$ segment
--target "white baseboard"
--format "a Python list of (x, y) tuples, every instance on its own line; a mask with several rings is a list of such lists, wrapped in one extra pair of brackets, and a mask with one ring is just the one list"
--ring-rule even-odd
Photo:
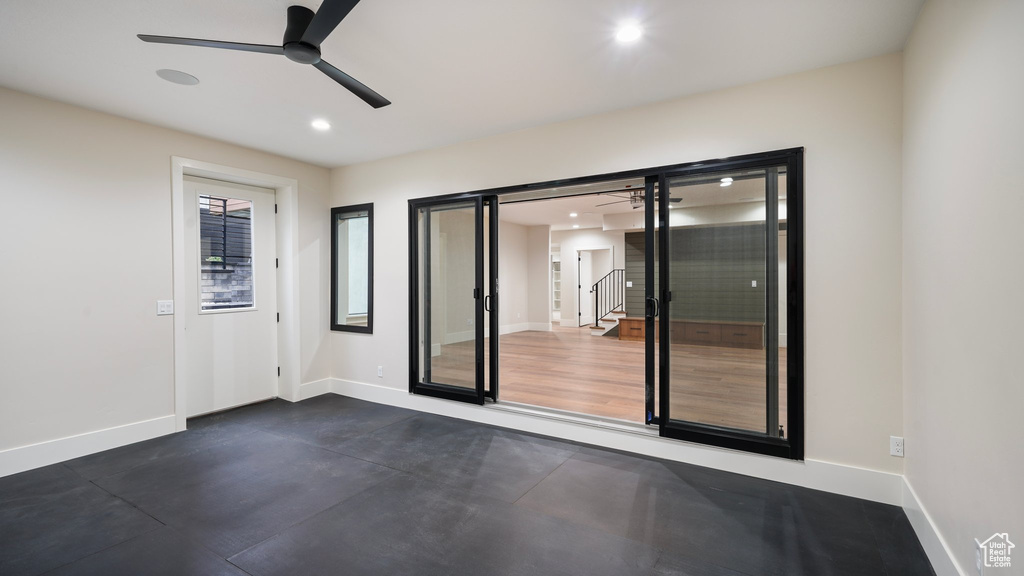
[(465, 331), (449, 333), (445, 335), (443, 343), (446, 344), (452, 344), (464, 342), (476, 339), (476, 330), (467, 330)]
[(551, 322), (529, 322), (528, 325), (528, 331), (551, 331), (553, 330)]
[(331, 378), (325, 378), (300, 385), (298, 399), (300, 401), (331, 392), (331, 389), (333, 381)]
[(431, 355), (432, 357), (436, 357), (441, 355), (441, 344), (439, 343), (435, 343), (431, 345)]
[(778, 346), (788, 348), (788, 335), (784, 333), (780, 333), (778, 337)]
[(0, 477), (25, 471), (125, 445), (150, 439), (175, 432), (175, 415), (167, 415), (162, 417), (24, 446), (0, 451)]
[(745, 453), (662, 438), (640, 429), (636, 431), (617, 430), (568, 420), (550, 415), (528, 414), (510, 411), (494, 405), (479, 406), (410, 394), (405, 390), (338, 379), (333, 379), (332, 392), (350, 397), (529, 432), (723, 470), (898, 506), (902, 503), (902, 475), (813, 460), (801, 462)]
[(937, 576), (967, 576), (967, 572), (958, 564), (948, 544), (940, 533), (910, 484), (904, 476), (902, 484), (902, 506)]
[(504, 325), (499, 327), (499, 335), (503, 335), (520, 332), (526, 331), (530, 330), (530, 323), (518, 323), (514, 324)]

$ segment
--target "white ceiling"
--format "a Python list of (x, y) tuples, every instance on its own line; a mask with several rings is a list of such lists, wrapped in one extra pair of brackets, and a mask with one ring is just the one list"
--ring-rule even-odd
[[(552, 230), (568, 230), (577, 225), (580, 229), (593, 228), (603, 228), (606, 224), (604, 215), (640, 212), (643, 204), (629, 201), (630, 193), (621, 191), (627, 189), (643, 192), (644, 186), (643, 178), (632, 179), (547, 189), (501, 196), (500, 220), (526, 226), (550, 225)], [(679, 201), (670, 203), (672, 209), (681, 209), (756, 202), (763, 202), (765, 197), (765, 178), (760, 178), (738, 179), (729, 186), (722, 187), (719, 182), (703, 183), (687, 183), (685, 179), (669, 183), (670, 197)], [(778, 176), (779, 199), (786, 199), (786, 175)], [(740, 176), (725, 172), (711, 176), (713, 179), (729, 175)], [(539, 200), (526, 200), (530, 198), (543, 198)]]
[[(280, 44), (288, 5), (298, 3), (316, 10), (319, 0), (1, 0), (0, 5), (0, 86), (332, 167), (364, 161), (721, 88), (902, 50), (922, 0), (362, 0), (322, 46), (323, 58), (393, 101), (392, 105), (375, 111), (314, 69), (271, 55), (142, 43), (135, 34), (171, 35), (263, 44)], [(646, 35), (633, 45), (619, 45), (612, 40), (617, 22), (634, 18), (644, 26)], [(200, 78), (199, 86), (172, 85), (154, 74), (160, 68), (178, 69)], [(308, 123), (321, 116), (334, 124), (330, 133), (314, 133)]]

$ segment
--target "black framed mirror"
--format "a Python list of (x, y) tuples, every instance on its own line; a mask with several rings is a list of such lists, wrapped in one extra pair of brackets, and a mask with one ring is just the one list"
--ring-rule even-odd
[(373, 321), (373, 204), (369, 203), (331, 208), (332, 257), (331, 262), (331, 330), (364, 333), (372, 333)]

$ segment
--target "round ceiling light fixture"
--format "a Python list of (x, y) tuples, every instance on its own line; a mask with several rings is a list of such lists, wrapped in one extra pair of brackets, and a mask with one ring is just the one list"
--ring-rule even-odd
[(721, 178), (721, 182), (720, 186), (723, 187), (731, 186), (733, 182), (733, 178), (729, 177)]
[(616, 32), (616, 40), (620, 43), (631, 43), (637, 41), (642, 36), (643, 32), (642, 28), (635, 22), (629, 22), (621, 24)]
[(331, 124), (327, 120), (321, 119), (316, 119), (311, 122), (311, 127), (318, 131), (326, 131), (331, 128)]
[(199, 84), (199, 80), (195, 77), (187, 73), (171, 69), (160, 69), (155, 72), (159, 77), (165, 80), (176, 84), (189, 86)]

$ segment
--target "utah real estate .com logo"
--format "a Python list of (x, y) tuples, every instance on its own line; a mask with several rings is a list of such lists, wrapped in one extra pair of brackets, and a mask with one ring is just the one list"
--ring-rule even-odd
[(1015, 546), (1010, 540), (1007, 533), (995, 533), (989, 538), (982, 542), (976, 540), (977, 547), (977, 568), (981, 571), (982, 567), (989, 568), (1007, 568), (1011, 567), (1011, 551)]

